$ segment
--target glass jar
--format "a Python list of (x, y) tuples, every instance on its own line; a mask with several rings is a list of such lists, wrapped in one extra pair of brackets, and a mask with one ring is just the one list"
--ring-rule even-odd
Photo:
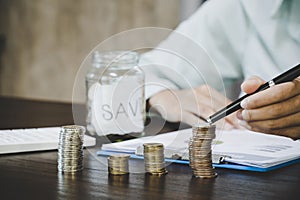
[(101, 53), (97, 51), (93, 53), (92, 64), (86, 75), (87, 115), (86, 121), (87, 123), (87, 130), (92, 134), (102, 135), (115, 134), (121, 135), (130, 134), (143, 133), (145, 117), (144, 81), (145, 77), (143, 72), (138, 65), (138, 54), (135, 52), (122, 51), (106, 52)]

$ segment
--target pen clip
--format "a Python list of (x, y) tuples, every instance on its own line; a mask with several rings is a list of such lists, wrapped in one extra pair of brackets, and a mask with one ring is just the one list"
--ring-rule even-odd
[(226, 158), (231, 158), (230, 156), (218, 154), (212, 154), (212, 163), (215, 164), (224, 164), (226, 162)]

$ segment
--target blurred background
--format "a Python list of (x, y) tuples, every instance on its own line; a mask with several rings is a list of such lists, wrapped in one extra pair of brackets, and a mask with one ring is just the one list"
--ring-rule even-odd
[[(81, 63), (88, 53), (97, 45), (104, 40), (115, 34), (129, 29), (141, 27), (160, 27), (173, 29), (183, 20), (193, 13), (201, 4), (203, 0), (76, 0), (0, 0), (0, 95), (26, 98), (68, 102), (72, 102), (72, 92), (74, 80), (78, 69)], [(84, 102), (84, 98), (78, 101)]]

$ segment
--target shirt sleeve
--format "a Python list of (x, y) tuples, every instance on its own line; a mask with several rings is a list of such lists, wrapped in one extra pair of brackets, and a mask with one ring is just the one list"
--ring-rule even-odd
[(173, 89), (175, 88), (179, 89), (195, 87), (202, 84), (207, 84), (221, 91), (231, 82), (242, 77), (242, 72), (240, 62), (243, 56), (243, 43), (246, 39), (247, 23), (248, 23), (240, 3), (238, 0), (211, 0), (202, 5), (190, 18), (180, 24), (173, 33), (156, 48), (149, 52), (142, 55), (140, 60), (140, 64), (144, 70), (146, 75), (146, 99), (160, 91), (169, 88)]

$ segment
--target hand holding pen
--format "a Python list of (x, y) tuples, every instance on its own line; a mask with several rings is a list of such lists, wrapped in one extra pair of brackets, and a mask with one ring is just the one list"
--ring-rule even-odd
[(274, 134), (287, 136), (296, 139), (300, 138), (300, 77), (299, 79), (300, 71), (300, 65), (298, 65), (268, 82), (266, 82), (257, 77), (253, 77), (245, 81), (242, 85), (242, 90), (248, 94), (235, 101), (210, 117), (208, 120), (214, 122), (238, 110), (237, 117), (241, 120), (239, 124), (249, 129), (255, 131)]

